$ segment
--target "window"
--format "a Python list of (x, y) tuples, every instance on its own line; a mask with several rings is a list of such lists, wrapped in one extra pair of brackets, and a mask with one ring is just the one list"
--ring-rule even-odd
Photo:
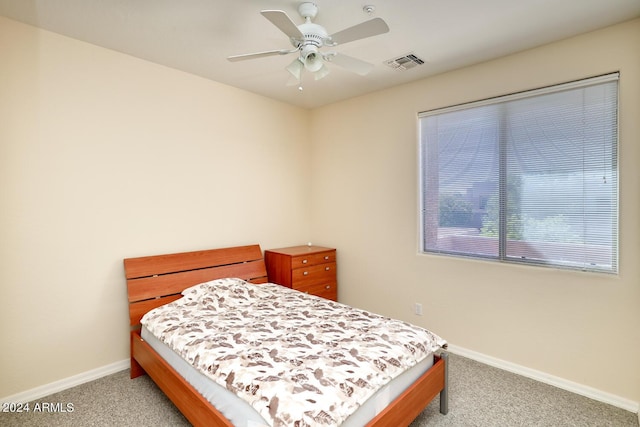
[(618, 77), (618, 73), (423, 113), (419, 114), (422, 210), (421, 221), (422, 251), (604, 272), (617, 273), (618, 201), (617, 154), (617, 99)]

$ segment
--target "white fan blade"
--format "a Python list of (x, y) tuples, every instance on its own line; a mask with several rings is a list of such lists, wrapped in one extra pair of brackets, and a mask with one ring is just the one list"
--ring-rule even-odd
[(389, 32), (389, 28), (385, 21), (380, 18), (375, 18), (345, 29), (330, 36), (331, 42), (335, 44), (342, 44), (353, 41)]
[(374, 65), (364, 61), (353, 57), (338, 53), (333, 53), (325, 55), (325, 59), (330, 62), (342, 67), (350, 71), (363, 76), (367, 74), (374, 69)]
[(303, 40), (304, 36), (301, 32), (296, 25), (284, 11), (278, 10), (264, 10), (260, 13), (271, 22), (289, 37), (294, 39)]
[(266, 51), (254, 53), (235, 55), (227, 57), (228, 61), (234, 62), (243, 60), (259, 58), (268, 56), (283, 55), (289, 54), (293, 52), (289, 50), (273, 50), (271, 51)]

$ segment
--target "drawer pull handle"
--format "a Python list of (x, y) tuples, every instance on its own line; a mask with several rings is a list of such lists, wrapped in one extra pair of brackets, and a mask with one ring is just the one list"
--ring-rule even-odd
[(325, 270), (328, 271), (330, 270), (330, 267), (325, 267)]
[(326, 260), (329, 260), (329, 256), (324, 256), (325, 261)]
[(331, 287), (330, 285), (326, 285), (326, 288), (327, 290), (332, 288)]
[(303, 275), (307, 276), (305, 275), (308, 275), (308, 271), (304, 271), (303, 274)]
[(307, 259), (303, 259), (302, 262), (304, 264), (305, 264), (309, 261)]

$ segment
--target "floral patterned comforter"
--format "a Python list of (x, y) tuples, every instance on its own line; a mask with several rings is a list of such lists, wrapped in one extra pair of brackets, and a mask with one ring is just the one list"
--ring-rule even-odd
[(157, 308), (144, 315), (141, 324), (201, 372), (249, 403), (273, 426), (338, 426), (377, 390), (436, 350), (446, 345), (445, 341), (430, 331), (402, 322), (272, 284), (254, 285), (239, 279), (220, 279), (195, 286), (183, 291), (184, 297), (172, 303)]

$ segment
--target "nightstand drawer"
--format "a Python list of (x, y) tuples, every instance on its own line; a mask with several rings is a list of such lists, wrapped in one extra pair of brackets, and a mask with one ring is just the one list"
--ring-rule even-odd
[(292, 285), (295, 290), (296, 285), (305, 284), (313, 284), (322, 282), (335, 281), (336, 279), (336, 262), (310, 266), (309, 267), (299, 268), (292, 271)]
[(301, 286), (294, 286), (294, 289), (305, 293), (319, 296), (330, 300), (337, 301), (337, 285), (334, 281), (329, 283), (323, 283), (308, 285), (310, 284), (305, 284)]
[(297, 256), (291, 257), (291, 268), (295, 269), (326, 263), (335, 263), (336, 259), (335, 255), (335, 251), (328, 251), (326, 252), (308, 254)]

